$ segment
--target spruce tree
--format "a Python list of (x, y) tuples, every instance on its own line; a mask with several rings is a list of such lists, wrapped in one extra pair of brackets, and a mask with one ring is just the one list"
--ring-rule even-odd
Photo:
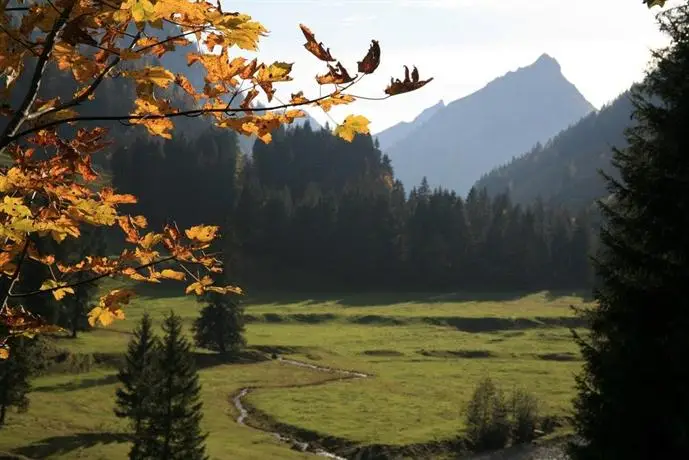
[(202, 406), (200, 399), (201, 387), (189, 341), (183, 336), (181, 318), (172, 312), (165, 319), (162, 327), (165, 334), (159, 350), (157, 368), (159, 372), (155, 390), (154, 405), (156, 409), (149, 431), (154, 440), (153, 445), (160, 449), (155, 458), (162, 460), (206, 460), (205, 441), (206, 435), (201, 432)]
[(148, 458), (156, 451), (153, 439), (147, 438), (153, 410), (153, 397), (154, 387), (157, 380), (157, 354), (158, 340), (153, 333), (151, 319), (146, 312), (134, 332), (133, 337), (129, 343), (124, 367), (118, 372), (118, 378), (122, 385), (116, 392), (116, 404), (115, 413), (117, 417), (130, 419), (134, 442), (129, 455), (129, 459), (139, 459)]
[(601, 205), (605, 220), (600, 233), (600, 250), (594, 261), (598, 287), (594, 292), (598, 307), (581, 312), (589, 321), (591, 333), (578, 339), (585, 361), (584, 371), (578, 378), (578, 394), (575, 404), (574, 426), (583, 443), (571, 446), (574, 459), (623, 460), (661, 458), (689, 459), (689, 313), (686, 288), (689, 277), (689, 121), (689, 4), (680, 7), (666, 11), (660, 17), (661, 29), (673, 39), (668, 48), (656, 53), (656, 64), (644, 81), (633, 91), (636, 125), (627, 132), (628, 147), (614, 152), (614, 164), (619, 172), (619, 179), (607, 177), (609, 189), (613, 194), (611, 201)]
[(216, 351), (224, 355), (233, 355), (240, 351), (245, 344), (245, 340), (243, 335), (244, 327), (243, 309), (237, 297), (210, 292), (199, 299), (207, 303), (194, 323), (193, 329), (196, 346)]
[(0, 427), (4, 426), (6, 419), (6, 415), (9, 408), (13, 407), (19, 412), (23, 412), (29, 409), (29, 400), (27, 396), (30, 390), (30, 384), (29, 380), (32, 370), (30, 343), (30, 339), (20, 336), (9, 339), (9, 344), (11, 352), (8, 359), (0, 360)]

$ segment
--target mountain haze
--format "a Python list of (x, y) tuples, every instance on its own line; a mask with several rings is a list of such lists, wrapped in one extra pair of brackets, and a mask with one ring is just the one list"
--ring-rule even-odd
[(476, 183), (477, 188), (486, 188), (489, 194), (494, 196), (507, 191), (515, 202), (525, 204), (532, 203), (538, 196), (544, 200), (573, 208), (590, 205), (594, 200), (606, 196), (605, 182), (597, 171), (601, 170), (615, 177), (617, 171), (612, 168), (612, 147), (622, 148), (626, 146), (624, 130), (633, 124), (630, 119), (633, 108), (628, 92), (621, 95), (614, 101), (597, 112), (590, 114), (574, 125), (563, 131), (549, 141), (543, 146), (539, 144), (523, 155), (500, 167), (493, 169)]
[(444, 101), (440, 100), (437, 104), (424, 110), (411, 122), (400, 122), (374, 136), (374, 137), (378, 139), (380, 148), (383, 151), (395, 146), (397, 142), (403, 139), (428, 120), (439, 111), (445, 107)]
[[(530, 148), (539, 141), (544, 141), (595, 109), (573, 85), (562, 74), (559, 62), (544, 53), (531, 65), (510, 72), (492, 81), (474, 93), (435, 110), (429, 118), (421, 117), (421, 123), (413, 122), (408, 134), (383, 151), (391, 158), (396, 175), (408, 189), (420, 183), (425, 175), (431, 186), (442, 186), (463, 194), (486, 172)], [(380, 133), (389, 138), (391, 129)]]

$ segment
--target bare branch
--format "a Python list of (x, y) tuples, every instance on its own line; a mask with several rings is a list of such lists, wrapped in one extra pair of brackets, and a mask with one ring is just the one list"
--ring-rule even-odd
[[(84, 121), (117, 121), (121, 122), (125, 121), (150, 119), (151, 120), (173, 118), (184, 116), (189, 117), (194, 117), (214, 113), (227, 113), (229, 114), (247, 112), (247, 109), (239, 108), (235, 109), (231, 108), (217, 108), (215, 109), (197, 109), (154, 115), (124, 115), (102, 116), (77, 116), (49, 122), (23, 131), (11, 136), (0, 142), (0, 149), (8, 144), (29, 134), (60, 125), (68, 123)], [(303, 102), (295, 103), (287, 103), (269, 107), (251, 109), (251, 111), (257, 112), (270, 111), (304, 106), (324, 100), (332, 96), (333, 93)], [(343, 88), (345, 90), (352, 86), (355, 82)]]
[(27, 94), (12, 118), (8, 123), (0, 139), (0, 149), (5, 147), (9, 143), (9, 139), (14, 136), (20, 127), (24, 122), (31, 106), (35, 102), (46, 67), (54, 46), (56, 38), (63, 29), (72, 10), (77, 0), (72, 0), (64, 9), (54, 24), (52, 29), (46, 38), (41, 55), (38, 58), (34, 72)]
[[(109, 277), (118, 274), (117, 269), (104, 274), (97, 275), (93, 277), (69, 284), (22, 293), (8, 293), (7, 297), (16, 298), (20, 298), (43, 294), (66, 288), (75, 287), (93, 282), (103, 278)], [(136, 270), (140, 270), (166, 262), (171, 260), (175, 260), (175, 256), (169, 256), (149, 263), (134, 267), (130, 267)]]
[(26, 258), (28, 251), (30, 240), (27, 235), (27, 237), (15, 269), (13, 273), (6, 282), (7, 282), (7, 289), (2, 295), (2, 304), (0, 307), (0, 314), (6, 309), (8, 300), (12, 289), (16, 283), (18, 281), (22, 266)]
[[(38, 111), (26, 116), (26, 121), (30, 121), (52, 113), (56, 112), (78, 105), (87, 100), (90, 95), (94, 93), (97, 88), (102, 82), (107, 75), (120, 61), (120, 57), (116, 56), (114, 60), (98, 75), (87, 89), (77, 97), (68, 102), (55, 107)], [(128, 49), (133, 47), (140, 37), (140, 32), (134, 38)]]

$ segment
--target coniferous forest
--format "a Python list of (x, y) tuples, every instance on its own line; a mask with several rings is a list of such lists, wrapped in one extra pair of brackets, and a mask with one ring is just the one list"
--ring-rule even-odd
[(222, 246), (231, 278), (248, 286), (278, 289), (401, 290), (455, 289), (472, 291), (491, 290), (575, 289), (590, 287), (591, 275), (588, 258), (594, 244), (594, 216), (586, 207), (577, 212), (563, 207), (548, 207), (538, 201), (529, 206), (515, 205), (506, 194), (489, 197), (485, 190), (472, 189), (466, 198), (444, 189), (431, 189), (425, 181), (408, 191), (394, 177), (394, 167), (369, 136), (358, 136), (352, 144), (340, 140), (324, 129), (313, 130), (309, 124), (280, 130), (269, 145), (256, 141), (251, 156), (239, 154), (235, 135), (210, 128), (192, 140), (179, 135), (170, 141), (155, 143), (142, 137), (110, 155), (114, 187), (135, 194), (140, 200), (133, 212), (145, 214), (153, 225), (164, 225), (173, 215), (180, 228), (198, 222), (221, 224), (223, 235)]

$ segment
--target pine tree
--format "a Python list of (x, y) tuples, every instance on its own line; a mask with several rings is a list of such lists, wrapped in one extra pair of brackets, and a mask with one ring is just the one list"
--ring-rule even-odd
[(201, 432), (202, 406), (200, 399), (201, 388), (190, 344), (183, 334), (181, 318), (172, 312), (165, 319), (162, 327), (165, 334), (160, 347), (157, 360), (158, 382), (155, 387), (154, 405), (156, 410), (148, 432), (154, 440), (153, 446), (160, 449), (154, 457), (163, 460), (206, 460), (205, 441), (206, 435)]
[(237, 353), (246, 343), (243, 335), (244, 327), (243, 309), (238, 299), (227, 295), (210, 292), (203, 296), (200, 300), (207, 303), (194, 323), (193, 329), (196, 346), (219, 352), (224, 355), (232, 355)]
[(157, 381), (157, 355), (158, 340), (153, 333), (151, 319), (146, 312), (139, 325), (134, 331), (134, 335), (128, 346), (125, 366), (118, 372), (118, 378), (122, 385), (116, 392), (116, 404), (115, 413), (117, 417), (130, 419), (134, 443), (130, 451), (129, 458), (134, 459), (150, 458), (151, 453), (156, 452), (154, 440), (148, 438), (148, 429), (151, 423), (154, 385)]
[(7, 411), (11, 407), (16, 408), (18, 412), (25, 412), (29, 406), (29, 400), (27, 396), (30, 390), (30, 384), (29, 380), (32, 370), (30, 343), (30, 339), (23, 337), (15, 337), (9, 340), (9, 344), (11, 351), (9, 358), (5, 360), (0, 360), (0, 428), (5, 424)]
[(689, 276), (689, 133), (689, 4), (662, 13), (661, 29), (672, 37), (671, 46), (657, 54), (657, 65), (634, 92), (636, 126), (627, 132), (628, 148), (614, 152), (614, 163), (620, 174), (619, 182), (607, 176), (609, 188), (614, 195), (610, 203), (600, 205), (606, 218), (600, 233), (600, 250), (594, 262), (598, 286), (594, 294), (599, 306), (581, 313), (590, 321), (591, 334), (578, 340), (585, 359), (584, 371), (578, 378), (578, 396), (575, 402), (575, 429), (584, 442), (571, 448), (574, 459), (626, 460), (658, 458), (689, 459), (689, 312), (686, 299), (686, 287)]

